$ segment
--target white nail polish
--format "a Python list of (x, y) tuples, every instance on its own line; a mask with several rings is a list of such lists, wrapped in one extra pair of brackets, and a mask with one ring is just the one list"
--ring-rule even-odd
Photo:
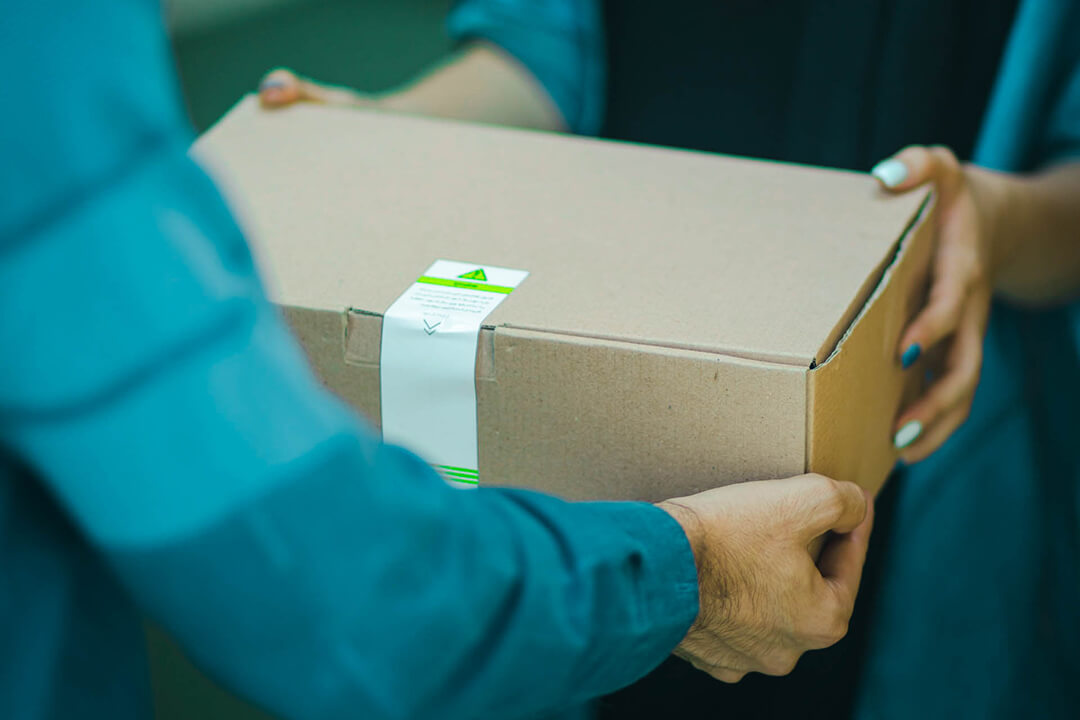
[(887, 187), (891, 188), (896, 186), (903, 182), (908, 176), (908, 171), (905, 165), (901, 161), (891, 158), (880, 162), (871, 170), (871, 174), (877, 178)]
[(901, 427), (894, 436), (894, 444), (897, 449), (901, 449), (905, 448), (915, 441), (921, 434), (923, 427), (921, 422), (917, 420), (912, 420)]

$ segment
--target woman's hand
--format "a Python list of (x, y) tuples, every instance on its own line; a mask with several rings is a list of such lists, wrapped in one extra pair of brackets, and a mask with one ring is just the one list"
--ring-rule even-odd
[(373, 108), (385, 111), (553, 131), (566, 131), (566, 123), (559, 109), (538, 80), (522, 65), (498, 47), (486, 42), (474, 42), (425, 73), (397, 88), (370, 94), (305, 79), (286, 69), (269, 72), (259, 85), (259, 96), (264, 107), (277, 108), (303, 101), (342, 106)]
[(259, 97), (263, 107), (274, 108), (281, 107), (304, 101), (335, 105), (370, 107), (378, 105), (377, 99), (347, 88), (338, 87), (316, 82), (299, 76), (287, 69), (279, 68), (268, 73), (259, 84)]
[(926, 352), (940, 350), (944, 359), (943, 371), (919, 400), (901, 412), (896, 424), (894, 442), (904, 462), (911, 463), (924, 459), (940, 446), (967, 419), (981, 371), (984, 335), (987, 327), (992, 291), (989, 198), (980, 198), (980, 184), (973, 175), (983, 172), (961, 164), (949, 148), (912, 146), (875, 166), (872, 173), (889, 191), (902, 192), (931, 183), (937, 195), (936, 247), (931, 269), (932, 281), (928, 303), (903, 333), (897, 354), (903, 367), (921, 373), (917, 360)]

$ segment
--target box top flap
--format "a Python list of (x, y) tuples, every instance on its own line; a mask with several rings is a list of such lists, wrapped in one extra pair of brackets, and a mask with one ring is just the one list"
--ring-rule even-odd
[(266, 112), (248, 97), (197, 143), (196, 152), (218, 176), (251, 235), (274, 299), (282, 304), (331, 310), (354, 309), (381, 313), (437, 258), (528, 270), (531, 276), (487, 320), (491, 324), (708, 351), (807, 366), (827, 355), (862, 303), (925, 195), (886, 196), (872, 179), (862, 174), (415, 117), (310, 105)]

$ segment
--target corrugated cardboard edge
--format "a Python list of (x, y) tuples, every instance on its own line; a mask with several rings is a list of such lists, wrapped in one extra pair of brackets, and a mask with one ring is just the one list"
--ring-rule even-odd
[(811, 368), (822, 364), (829, 359), (836, 350), (842, 340), (848, 336), (857, 321), (862, 315), (875, 294), (887, 279), (886, 274), (888, 270), (897, 260), (906, 239), (926, 210), (931, 194), (927, 192), (918, 208), (903, 231), (872, 272), (868, 275), (842, 316), (815, 355)]
[(480, 434), (480, 468), (495, 484), (533, 488), (575, 500), (596, 499), (656, 501), (742, 481), (791, 476), (801, 471), (805, 455), (806, 369), (784, 364), (773, 364), (708, 353), (499, 327), (494, 336), (495, 381), (477, 381)]
[[(377, 428), (381, 417), (378, 360), (379, 331), (382, 316), (365, 316), (369, 322), (378, 322), (373, 333), (353, 333), (354, 351), (360, 361), (351, 364), (347, 362), (350, 313), (282, 306), (283, 315), (302, 346), (316, 375), (324, 386), (363, 414)], [(374, 361), (365, 363), (364, 359), (373, 346)], [(364, 338), (369, 338), (365, 347)]]
[[(802, 470), (806, 451), (806, 369), (783, 363), (766, 363), (718, 354), (498, 326), (482, 329), (477, 345), (477, 381), (480, 469), (494, 484), (538, 489), (570, 499), (631, 499), (653, 501), (741, 481), (793, 475)], [(353, 309), (338, 317), (327, 311), (289, 310), (320, 376), (346, 400), (377, 424), (379, 420), (379, 364), (382, 315)], [(747, 436), (773, 438), (768, 444), (743, 442)], [(756, 390), (768, 374), (770, 390), (763, 395)], [(566, 443), (567, 438), (590, 437), (590, 444)], [(597, 454), (604, 457), (602, 474), (595, 472)]]
[(929, 282), (930, 259), (934, 242), (935, 204), (931, 195), (902, 237), (892, 263), (886, 267), (875, 289), (825, 362), (810, 371), (807, 387), (807, 470), (841, 480), (853, 481), (871, 492), (877, 492), (895, 464), (898, 455), (892, 443), (893, 425), (899, 410), (921, 390), (922, 382), (920, 366), (905, 371), (899, 366), (898, 347), (902, 332), (925, 303)]

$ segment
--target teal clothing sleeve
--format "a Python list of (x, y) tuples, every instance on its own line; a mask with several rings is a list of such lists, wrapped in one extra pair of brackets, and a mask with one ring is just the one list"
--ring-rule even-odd
[[(1072, 45), (1075, 56), (1069, 66), (1068, 73), (1062, 85), (1061, 93), (1049, 118), (1043, 156), (1051, 163), (1080, 161), (1080, 40)], [(1075, 29), (1080, 34), (1080, 3), (1074, 3)]]
[(1080, 43), (1077, 39), (1080, 28), (1080, 3), (1075, 0), (1024, 0), (1020, 4), (1002, 60), (1002, 64), (981, 129), (975, 153), (975, 163), (1007, 172), (1027, 172), (1055, 163), (1080, 158)]
[(245, 242), (210, 180), (186, 155), (189, 139), (156, 6), (152, 0), (83, 3), (72, 0), (25, 0), (0, 17), (0, 62), (13, 69), (9, 97), (18, 99), (0, 121), (0, 344), (6, 352), (0, 377), (0, 444), (37, 475), (142, 608), (169, 628), (193, 657), (223, 684), (286, 717), (514, 717), (575, 703), (628, 683), (663, 660), (697, 614), (696, 571), (683, 531), (663, 511), (642, 503), (569, 503), (526, 491), (450, 489), (424, 462), (384, 443), (319, 385), (274, 307), (265, 299)]
[(567, 127), (574, 133), (589, 135), (597, 135), (603, 122), (606, 68), (603, 25), (599, 0), (460, 0), (451, 12), (448, 22), (449, 33), (459, 42), (474, 39), (485, 40), (503, 49), (530, 71), (547, 92), (562, 115)]

